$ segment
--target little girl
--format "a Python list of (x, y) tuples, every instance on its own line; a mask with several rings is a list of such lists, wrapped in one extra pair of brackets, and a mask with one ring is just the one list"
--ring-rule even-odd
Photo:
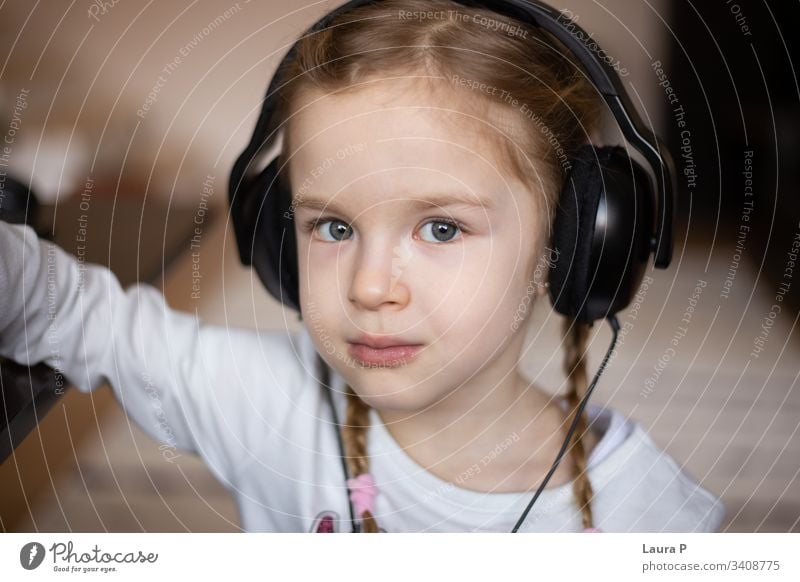
[[(320, 532), (511, 531), (555, 460), (588, 383), (584, 351), (588, 325), (564, 320), (566, 398), (553, 398), (518, 371), (531, 297), (545, 294), (552, 251), (547, 245), (568, 162), (594, 132), (601, 108), (596, 92), (546, 33), (486, 10), (442, 0), (386, 0), (340, 15), (324, 32), (304, 38), (287, 70), (280, 97), (285, 121), (280, 174), (292, 190), (302, 331), (296, 334), (215, 327), (170, 309), (157, 289), (140, 284), (123, 291), (110, 271), (92, 264), (82, 271), (75, 259), (23, 227), (0, 224), (0, 354), (24, 363), (46, 362), (61, 370), (80, 391), (89, 391), (108, 381), (128, 414), (157, 440), (197, 453), (236, 499), (243, 527), (249, 531)], [(518, 532), (717, 531), (724, 515), (722, 504), (658, 449), (640, 426), (613, 410), (589, 404), (568, 450)]]

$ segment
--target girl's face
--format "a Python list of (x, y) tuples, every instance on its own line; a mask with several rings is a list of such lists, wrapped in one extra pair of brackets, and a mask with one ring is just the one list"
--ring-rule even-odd
[[(300, 297), (303, 319), (320, 354), (368, 404), (380, 410), (422, 410), (464, 385), (489, 391), (515, 369), (522, 343), (525, 319), (546, 272), (541, 266), (543, 220), (533, 197), (542, 196), (511, 177), (495, 157), (496, 147), (480, 133), (498, 131), (476, 118), (475, 110), (435, 95), (408, 80), (371, 82), (356, 92), (325, 97), (322, 93), (306, 93), (289, 125), (290, 167), (299, 261)], [(372, 363), (352, 347), (364, 334), (422, 346), (409, 360), (396, 353), (385, 355), (386, 362)]]

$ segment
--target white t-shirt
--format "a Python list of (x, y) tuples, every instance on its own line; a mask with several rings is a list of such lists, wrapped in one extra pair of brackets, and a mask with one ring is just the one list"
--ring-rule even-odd
[[(43, 361), (59, 369), (80, 391), (90, 391), (108, 381), (125, 412), (159, 442), (197, 453), (235, 498), (244, 530), (282, 532), (351, 531), (351, 525), (345, 478), (328, 398), (319, 383), (316, 351), (308, 332), (265, 332), (205, 324), (193, 315), (171, 310), (158, 290), (142, 283), (123, 290), (110, 270), (94, 265), (83, 265), (59, 248), (38, 238), (28, 226), (0, 224), (0, 354), (27, 365)], [(595, 526), (606, 532), (717, 532), (724, 518), (724, 506), (655, 445), (639, 424), (625, 418), (619, 412), (589, 403), (586, 414), (600, 439), (588, 460), (588, 472), (595, 495), (592, 504)], [(386, 532), (510, 532), (533, 493), (495, 493), (474, 491), (443, 481), (420, 466), (398, 446), (373, 409), (367, 441), (371, 467), (379, 492), (374, 505), (377, 524)], [(571, 483), (545, 489), (519, 531), (524, 532), (568, 532), (581, 530), (580, 512), (574, 500)], [(340, 420), (345, 418), (344, 380), (332, 369), (332, 398)]]

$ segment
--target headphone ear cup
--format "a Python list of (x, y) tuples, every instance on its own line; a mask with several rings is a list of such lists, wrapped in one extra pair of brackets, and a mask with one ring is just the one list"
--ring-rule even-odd
[(253, 226), (250, 240), (243, 241), (248, 247), (253, 266), (262, 282), (272, 296), (286, 306), (300, 312), (297, 258), (297, 245), (294, 224), (294, 214), (291, 207), (291, 191), (280, 179), (278, 172), (278, 159), (276, 158), (258, 176), (248, 194), (257, 204), (252, 204), (249, 210)]
[(586, 292), (592, 241), (599, 201), (600, 166), (597, 161), (598, 150), (591, 146), (583, 146), (571, 161), (572, 166), (565, 180), (556, 210), (552, 242), (555, 258), (548, 278), (551, 301), (555, 310), (563, 315), (574, 318), (578, 316), (581, 310), (581, 296), (585, 297)]
[(583, 146), (575, 157), (561, 193), (555, 219), (552, 242), (555, 258), (549, 277), (549, 292), (552, 304), (557, 312), (586, 324), (616, 313), (629, 304), (643, 277), (653, 236), (653, 191), (648, 176), (642, 167), (631, 159), (623, 148), (618, 146), (606, 147)]

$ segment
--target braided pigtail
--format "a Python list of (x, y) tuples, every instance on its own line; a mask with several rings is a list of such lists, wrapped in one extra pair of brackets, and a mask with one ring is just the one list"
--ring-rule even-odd
[[(564, 367), (569, 386), (566, 398), (568, 404), (569, 414), (566, 424), (566, 431), (570, 427), (575, 417), (580, 401), (585, 394), (588, 386), (585, 354), (589, 328), (587, 324), (575, 321), (567, 318), (564, 322), (562, 331), (565, 350)], [(587, 461), (585, 448), (582, 439), (587, 430), (587, 418), (584, 410), (578, 422), (568, 449), (573, 459), (575, 469), (574, 474), (573, 491), (576, 501), (582, 512), (582, 521), (584, 529), (593, 528), (593, 519), (591, 505), (593, 491), (587, 473)]]
[[(369, 476), (369, 459), (366, 446), (367, 430), (369, 426), (369, 407), (348, 385), (346, 389), (347, 403), (346, 421), (342, 429), (342, 436), (349, 473), (355, 477), (350, 483)], [(379, 533), (377, 522), (369, 509), (364, 509), (359, 514), (362, 521), (361, 533)], [(370, 482), (366, 487), (375, 487)]]

